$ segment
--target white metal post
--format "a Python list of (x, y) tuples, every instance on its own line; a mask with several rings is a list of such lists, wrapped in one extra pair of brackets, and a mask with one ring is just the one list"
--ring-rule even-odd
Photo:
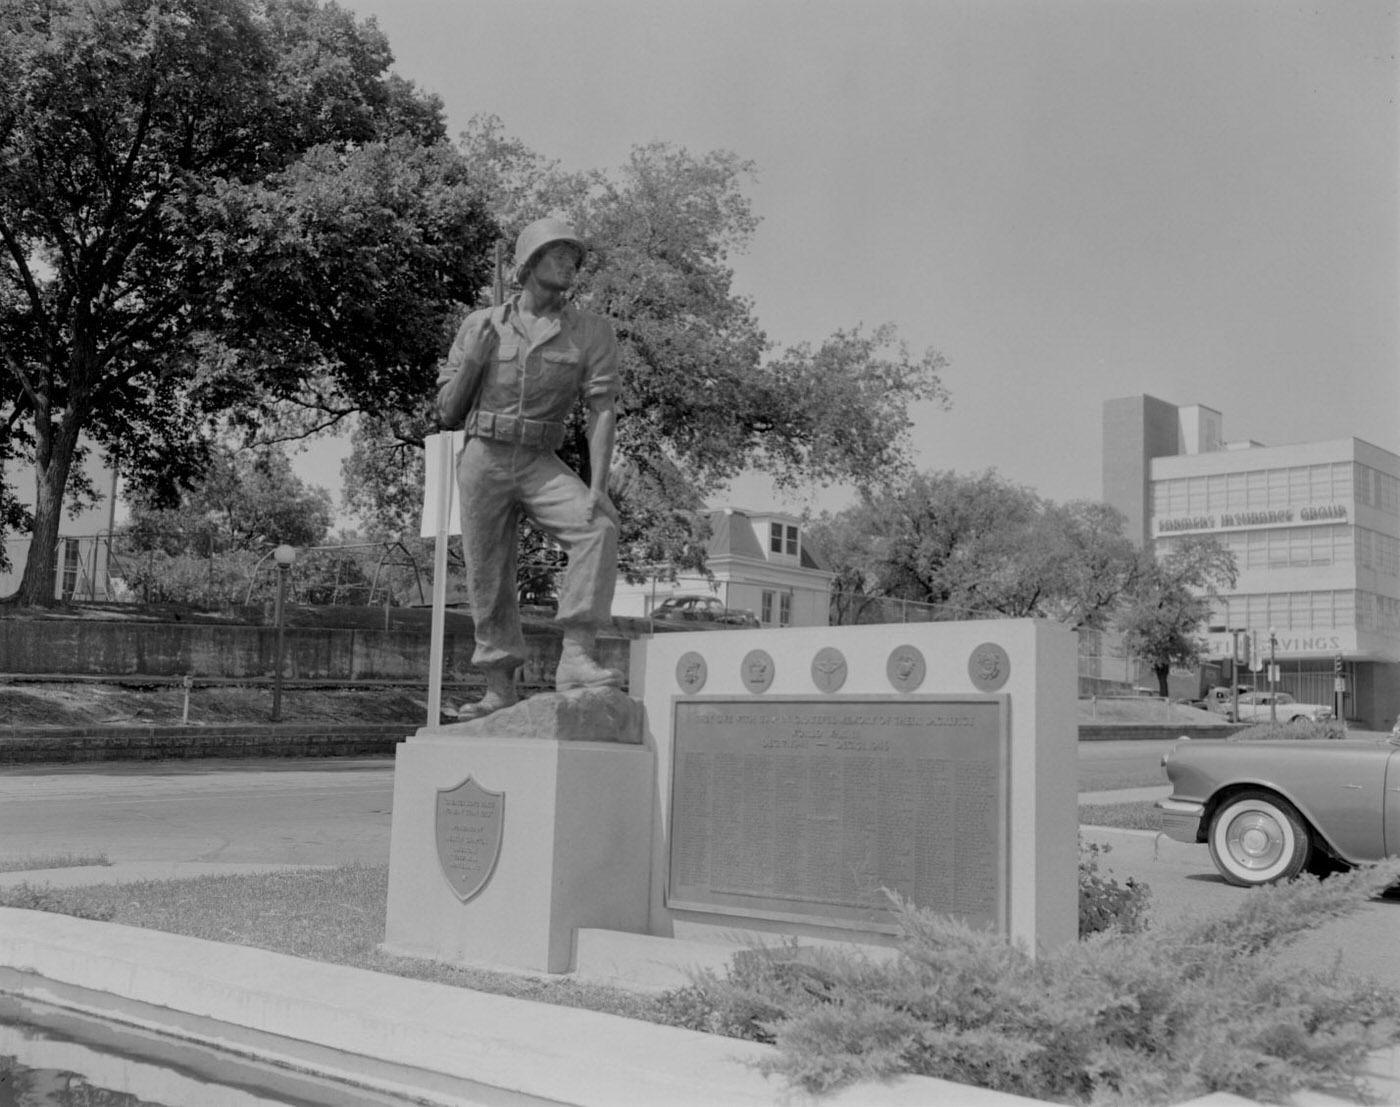
[(427, 723), (429, 727), (440, 725), (442, 715), (442, 691), (444, 658), (445, 612), (448, 542), (454, 481), (453, 466), (453, 434), (447, 430), (437, 434), (436, 457), (426, 460), (437, 467), (437, 493), (431, 631), (430, 636), (430, 663)]

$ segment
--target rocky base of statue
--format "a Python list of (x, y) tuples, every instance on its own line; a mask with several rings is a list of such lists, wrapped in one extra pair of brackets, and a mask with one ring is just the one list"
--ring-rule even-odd
[(508, 738), (606, 742), (641, 744), (643, 739), (643, 710), (641, 704), (616, 687), (602, 686), (540, 693), (479, 718), (449, 723), (427, 729), (442, 735), (485, 736)]

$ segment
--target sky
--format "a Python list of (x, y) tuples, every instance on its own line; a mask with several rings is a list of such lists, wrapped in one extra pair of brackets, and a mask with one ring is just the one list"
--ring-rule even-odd
[[(756, 164), (748, 195), (761, 222), (747, 252), (732, 259), (736, 291), (753, 298), (757, 318), (776, 347), (819, 342), (836, 330), (892, 322), (911, 349), (945, 354), (952, 408), (915, 407), (914, 458), (919, 470), (996, 471), (1054, 501), (1101, 498), (1101, 419), (1104, 400), (1142, 393), (1223, 412), (1225, 438), (1277, 445), (1355, 436), (1400, 453), (1400, 114), (1397, 105), (1400, 0), (1295, 3), (1280, 0), (513, 0), (343, 0), (387, 33), (398, 73), (442, 98), (454, 137), (474, 114), (499, 115), (506, 134), (572, 170), (619, 168), (634, 146), (660, 139), (698, 154), (724, 148)], [(737, 482), (729, 502), (758, 510), (836, 509), (852, 501), (849, 489), (781, 497), (759, 477)], [(338, 448), (324, 446), (297, 464), (304, 478), (339, 493)]]

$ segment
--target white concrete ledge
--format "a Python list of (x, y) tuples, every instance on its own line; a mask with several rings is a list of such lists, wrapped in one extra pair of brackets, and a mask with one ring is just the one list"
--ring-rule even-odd
[[(261, 1035), (232, 1035), (228, 1047), (276, 1063), (402, 1093), (406, 1073), (421, 1075), (414, 1088), (430, 1102), (445, 1105), (480, 1103), (483, 1087), (497, 1103), (502, 1092), (586, 1107), (720, 1107), (724, 1105), (789, 1105), (816, 1101), (756, 1072), (753, 1064), (770, 1054), (769, 1047), (602, 1014), (536, 1003), (152, 931), (44, 913), (0, 908), (0, 968), (12, 970), (7, 988), (26, 998), (76, 1008), (74, 988), (105, 997), (100, 1014), (193, 1038), (184, 1015)], [(928, 1078), (906, 1077), (889, 1084), (858, 1086), (819, 1100), (830, 1107), (1009, 1107), (1036, 1101)], [(352, 1058), (354, 1072), (334, 1072), (326, 1050)], [(204, 1023), (203, 1039), (218, 1041)]]

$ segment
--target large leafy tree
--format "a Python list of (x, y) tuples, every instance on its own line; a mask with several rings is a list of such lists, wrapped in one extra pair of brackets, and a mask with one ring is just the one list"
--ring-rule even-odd
[[(486, 180), (508, 257), (514, 234), (529, 221), (551, 212), (563, 213), (579, 227), (593, 247), (577, 291), (578, 302), (611, 318), (619, 338), (623, 377), (614, 492), (623, 516), (622, 567), (629, 573), (703, 565), (706, 533), (704, 498), (745, 469), (763, 470), (787, 486), (846, 482), (873, 487), (909, 472), (909, 406), (918, 401), (948, 402), (940, 377), (946, 361), (934, 350), (912, 355), (891, 325), (838, 331), (819, 343), (772, 350), (750, 301), (734, 291), (731, 258), (746, 247), (758, 224), (743, 190), (754, 167), (724, 150), (698, 156), (659, 141), (635, 148), (626, 164), (614, 172), (569, 173), (503, 134), (498, 120), (482, 117), (463, 136), (465, 158)], [(354, 468), (357, 474), (383, 477), (358, 486), (363, 516), (384, 518), (377, 504), (402, 506), (401, 459), (433, 429), (417, 410), (406, 405), (360, 436), (356, 446), (379, 454)], [(564, 451), (574, 466), (587, 466), (583, 419), (577, 419)]]
[(1058, 506), (990, 470), (967, 476), (949, 472), (919, 474), (900, 487), (876, 494), (837, 514), (824, 516), (810, 529), (811, 539), (835, 574), (835, 601), (840, 622), (858, 622), (884, 598), (932, 605), (934, 618), (951, 619), (987, 616), (1054, 618), (1074, 627), (1102, 627), (1137, 574), (1137, 555), (1123, 532), (1124, 518), (1107, 505), (1078, 501)]
[(171, 555), (188, 554), (207, 557), (234, 551), (259, 551), (284, 542), (299, 547), (321, 544), (329, 534), (334, 514), (330, 494), (324, 489), (308, 486), (294, 473), (285, 451), (274, 448), (248, 449), (216, 444), (206, 473), (172, 506), (160, 506), (153, 496), (132, 496), (130, 519), (123, 530), (124, 545), (138, 552), (157, 550)]
[(1222, 589), (1233, 587), (1238, 576), (1234, 555), (1215, 539), (1194, 536), (1177, 539), (1159, 556), (1145, 550), (1142, 556), (1142, 569), (1120, 621), (1130, 651), (1150, 664), (1162, 696), (1167, 697), (1169, 676), (1172, 668), (1198, 665), (1205, 644), (1199, 633), (1209, 615), (1211, 601)]
[(294, 436), (333, 424), (358, 409), (407, 404), (430, 391), (435, 366), (457, 305), (484, 283), (492, 224), (459, 153), (445, 143), (440, 103), (386, 72), (392, 56), (378, 28), (317, 0), (0, 0), (0, 473), (9, 481), (19, 465), (36, 473), (35, 508), (27, 514), (8, 485), (0, 493), (0, 522), (32, 529), (31, 551), (17, 599), (26, 603), (52, 603), (55, 545), (74, 461), (85, 439), (118, 458), (129, 481), (166, 499), (207, 465), (214, 415), (232, 416), (253, 437)]

